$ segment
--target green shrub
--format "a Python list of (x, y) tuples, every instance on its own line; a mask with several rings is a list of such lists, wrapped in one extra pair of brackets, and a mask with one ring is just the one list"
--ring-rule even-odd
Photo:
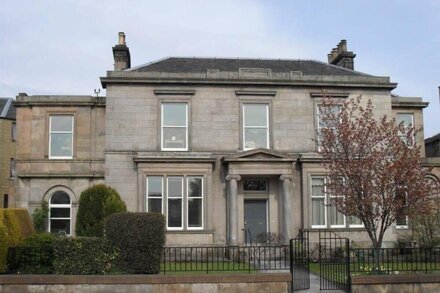
[(47, 233), (39, 233), (33, 235), (25, 240), (22, 244), (14, 248), (14, 251), (8, 255), (8, 261), (9, 269), (12, 271), (23, 274), (29, 273), (36, 274), (46, 274), (53, 273), (53, 263), (54, 259), (53, 248), (53, 244), (56, 238), (53, 234)]
[(34, 226), (36, 232), (46, 232), (49, 210), (47, 201), (42, 200), (40, 207), (35, 210), (32, 215)]
[(155, 274), (160, 272), (160, 263), (165, 241), (165, 216), (155, 213), (126, 213), (122, 214), (115, 214), (108, 217), (105, 222), (105, 235), (110, 243), (121, 251), (121, 268), (128, 273), (138, 273)]
[(103, 227), (104, 219), (110, 215), (116, 213), (126, 212), (126, 206), (115, 189), (102, 184), (99, 184), (91, 187), (82, 192), (80, 197), (76, 225), (76, 236), (100, 237), (103, 236)]
[(104, 238), (85, 237), (75, 238), (68, 238), (63, 237), (54, 241), (54, 271), (56, 274), (79, 275), (91, 274), (95, 275), (108, 273), (114, 270), (119, 254), (116, 248), (110, 246)]
[(7, 255), (9, 247), (16, 246), (23, 242), (23, 240), (31, 236), (34, 232), (32, 221), (28, 212), (26, 209), (9, 208), (7, 209), (0, 209), (0, 272), (4, 272), (6, 269)]

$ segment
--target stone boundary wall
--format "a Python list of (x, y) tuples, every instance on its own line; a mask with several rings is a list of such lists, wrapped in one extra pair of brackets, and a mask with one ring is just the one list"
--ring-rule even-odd
[(382, 275), (360, 276), (352, 276), (352, 293), (362, 293), (366, 292), (371, 293), (389, 293), (400, 292), (411, 293), (440, 292), (440, 274), (403, 274), (399, 275)]
[(239, 274), (209, 275), (82, 275), (0, 275), (0, 292), (31, 292), (35, 293), (44, 292), (81, 292), (110, 292), (149, 292), (153, 293), (166, 292), (199, 292), (204, 293), (237, 292), (289, 292), (290, 288), (291, 276), (289, 273), (274, 273), (272, 274)]

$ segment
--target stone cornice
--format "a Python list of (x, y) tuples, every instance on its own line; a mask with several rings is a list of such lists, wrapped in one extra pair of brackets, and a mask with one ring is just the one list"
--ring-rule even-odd
[(185, 156), (181, 155), (163, 156), (151, 156), (145, 155), (140, 154), (140, 155), (133, 155), (133, 161), (137, 163), (207, 163), (214, 164), (217, 159), (211, 156), (199, 156), (190, 154)]
[(276, 95), (276, 91), (268, 91), (250, 90), (237, 90), (235, 91), (236, 95), (242, 95), (259, 96), (274, 96)]
[(193, 89), (155, 89), (154, 92), (157, 95), (194, 95), (196, 91)]
[(43, 106), (54, 107), (58, 106), (87, 107), (105, 107), (106, 103), (106, 98), (104, 97), (85, 96), (55, 95), (36, 96), (18, 95), (13, 106), (18, 107), (24, 107)]
[(17, 174), (17, 177), (22, 178), (104, 178), (105, 176), (104, 172), (96, 172), (92, 173), (29, 173)]
[(349, 93), (345, 93), (331, 92), (311, 92), (310, 95), (313, 98), (321, 98), (325, 97), (338, 98), (347, 98), (349, 97)]
[(109, 84), (144, 84), (153, 85), (157, 84), (166, 85), (199, 85), (222, 86), (232, 85), (273, 86), (291, 86), (314, 87), (333, 87), (356, 88), (377, 88), (391, 90), (397, 87), (397, 83), (390, 82), (388, 77), (360, 76), (326, 76), (316, 75), (302, 76), (299, 78), (292, 79), (291, 75), (285, 76), (273, 76), (270, 78), (262, 79), (240, 78), (233, 72), (229, 73), (225, 71), (225, 78), (208, 78), (202, 74), (172, 74), (148, 72), (116, 72), (110, 71), (107, 76), (99, 78), (104, 89)]

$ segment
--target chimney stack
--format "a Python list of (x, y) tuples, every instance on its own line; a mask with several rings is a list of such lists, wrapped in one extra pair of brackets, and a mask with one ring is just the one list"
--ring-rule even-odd
[(347, 41), (345, 40), (341, 40), (337, 46), (337, 47), (332, 49), (332, 50), (328, 55), (328, 63), (338, 66), (353, 70), (354, 70), (354, 58), (357, 56), (351, 51), (347, 51)]
[(126, 45), (125, 37), (125, 33), (121, 32), (119, 32), (118, 37), (118, 44), (113, 47), (114, 65), (114, 71), (121, 71), (127, 69), (131, 67), (131, 62), (129, 49)]

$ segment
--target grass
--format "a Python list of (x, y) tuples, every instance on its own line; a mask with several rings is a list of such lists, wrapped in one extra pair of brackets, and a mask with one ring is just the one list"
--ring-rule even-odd
[(248, 273), (254, 273), (258, 271), (252, 266), (246, 263), (221, 261), (217, 262), (212, 262), (208, 263), (204, 262), (171, 262), (161, 263), (161, 274), (196, 274), (219, 273), (235, 273), (239, 272)]

